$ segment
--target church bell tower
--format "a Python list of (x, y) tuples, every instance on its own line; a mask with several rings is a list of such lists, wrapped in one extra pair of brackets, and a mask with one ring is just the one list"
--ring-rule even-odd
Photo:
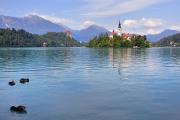
[(121, 36), (122, 34), (122, 29), (121, 22), (119, 20), (118, 31), (118, 35)]

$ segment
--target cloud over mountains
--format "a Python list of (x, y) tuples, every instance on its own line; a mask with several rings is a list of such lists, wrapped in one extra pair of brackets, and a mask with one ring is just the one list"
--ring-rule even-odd
[(108, 3), (107, 0), (84, 0), (87, 2), (87, 6), (86, 6), (90, 11), (89, 10), (86, 14), (85, 12), (84, 15), (100, 17), (104, 16), (108, 17), (109, 16), (113, 16), (122, 14), (135, 11), (158, 3), (165, 2), (168, 0), (108, 0)]
[(160, 19), (156, 18), (142, 18), (140, 19), (128, 19), (124, 20), (123, 25), (127, 31), (136, 31), (137, 33), (144, 34), (154, 34), (158, 33), (164, 29), (165, 25), (166, 22)]

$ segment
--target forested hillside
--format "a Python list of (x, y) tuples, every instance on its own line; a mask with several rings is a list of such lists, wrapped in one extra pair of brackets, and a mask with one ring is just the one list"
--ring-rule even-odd
[(167, 47), (165, 46), (172, 47), (179, 47), (180, 45), (180, 33), (174, 35), (167, 37), (166, 37), (155, 43), (154, 46), (159, 47)]
[(66, 33), (60, 32), (59, 33), (55, 32), (50, 32), (43, 35), (39, 35), (30, 33), (25, 31), (26, 30), (20, 29), (22, 30), (8, 29), (0, 29), (0, 47), (40, 47), (44, 46), (51, 47), (75, 47), (80, 46), (80, 43), (72, 38), (66, 35)]

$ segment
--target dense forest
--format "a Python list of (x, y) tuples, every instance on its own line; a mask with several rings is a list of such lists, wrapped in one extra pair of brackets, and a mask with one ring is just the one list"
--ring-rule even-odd
[(154, 44), (153, 46), (158, 47), (180, 47), (180, 33), (173, 35), (162, 39)]
[(91, 40), (90, 41), (88, 46), (91, 47), (111, 47), (118, 48), (122, 47), (129, 48), (136, 47), (143, 48), (147, 48), (151, 47), (150, 42), (147, 41), (146, 36), (143, 36), (137, 35), (132, 38), (130, 39), (132, 40), (129, 40), (120, 36), (115, 35), (114, 34), (113, 39), (110, 39), (108, 35), (109, 34), (102, 34), (102, 35), (95, 37)]
[(39, 35), (30, 33), (22, 29), (18, 30), (12, 29), (0, 29), (0, 47), (40, 47), (44, 46), (51, 47), (76, 47), (80, 46), (80, 43), (72, 38), (67, 36), (66, 33), (61, 32), (55, 33), (57, 32), (50, 32), (43, 35)]

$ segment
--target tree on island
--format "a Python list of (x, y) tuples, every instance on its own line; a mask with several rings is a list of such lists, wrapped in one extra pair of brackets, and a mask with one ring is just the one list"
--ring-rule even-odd
[(147, 48), (151, 47), (151, 45), (149, 41), (148, 42), (146, 36), (136, 35), (134, 35), (130, 38), (132, 39), (124, 38), (123, 36), (119, 36), (115, 35), (114, 34), (113, 39), (110, 38), (108, 34), (102, 34), (100, 35), (95, 37), (91, 40), (90, 41), (88, 45), (88, 47), (108, 47), (121, 48), (119, 47), (128, 48), (136, 47), (141, 48)]

